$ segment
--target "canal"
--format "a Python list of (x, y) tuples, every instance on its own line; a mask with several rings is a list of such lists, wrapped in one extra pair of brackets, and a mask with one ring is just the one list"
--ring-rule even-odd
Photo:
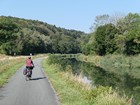
[[(70, 66), (72, 69), (72, 73), (75, 75), (80, 75), (82, 73), (84, 81), (89, 83), (93, 85), (94, 86), (100, 86), (98, 85), (105, 86), (109, 86), (116, 90), (122, 95), (124, 95), (124, 94), (130, 97), (133, 97), (133, 103), (140, 103), (140, 78), (137, 78), (128, 73), (120, 73), (121, 70), (130, 71), (132, 71), (131, 68), (116, 68), (109, 66), (111, 67), (107, 70), (103, 68), (99, 67), (96, 66), (92, 63), (87, 62), (79, 61), (75, 58), (68, 58), (60, 56), (55, 56), (51, 59), (52, 61), (52, 63), (56, 63), (60, 64), (62, 68), (61, 70), (65, 71), (67, 66)], [(133, 71), (139, 71), (140, 68), (133, 68)], [(115, 72), (110, 72), (113, 71)], [(118, 69), (120, 70), (117, 70)]]

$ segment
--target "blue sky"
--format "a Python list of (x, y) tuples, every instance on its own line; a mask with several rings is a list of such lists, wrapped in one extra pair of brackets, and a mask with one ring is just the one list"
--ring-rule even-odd
[(117, 13), (117, 14), (122, 13), (120, 14), (136, 13), (140, 13), (140, 1), (138, 0), (92, 0), (0, 0), (0, 16), (10, 16), (28, 19), (37, 20), (45, 22), (49, 24), (55, 25), (58, 27), (62, 27), (62, 28), (78, 30), (88, 33), (90, 32), (90, 28), (94, 22), (96, 16), (102, 15), (105, 14), (113, 15)]

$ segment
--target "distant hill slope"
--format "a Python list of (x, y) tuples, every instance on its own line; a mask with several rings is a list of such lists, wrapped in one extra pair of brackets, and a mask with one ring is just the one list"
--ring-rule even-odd
[(29, 20), (21, 18), (13, 17), (0, 16), (0, 53), (2, 53), (12, 55), (15, 53), (16, 54), (27, 54), (34, 53), (32, 54), (43, 53), (77, 53), (81, 52), (80, 44), (81, 40), (81, 37), (86, 34), (85, 33), (80, 31), (74, 30), (70, 30), (63, 28), (57, 27), (54, 25), (47, 24), (47, 23), (36, 20)]

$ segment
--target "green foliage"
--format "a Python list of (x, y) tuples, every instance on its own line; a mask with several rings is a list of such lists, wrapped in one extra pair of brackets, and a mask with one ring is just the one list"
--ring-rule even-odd
[(94, 49), (97, 54), (102, 55), (109, 54), (115, 52), (116, 50), (115, 36), (118, 31), (115, 27), (115, 26), (112, 25), (112, 24), (108, 24), (103, 26), (98, 27), (96, 32), (95, 39), (95, 44)]
[(87, 35), (83, 32), (74, 30), (70, 30), (58, 27), (40, 21), (23, 19), (19, 18), (11, 17), (7, 17), (1, 16), (0, 19), (0, 53), (4, 53), (6, 54), (13, 55), (14, 53), (19, 54), (27, 54), (34, 53), (32, 54), (43, 53), (59, 53), (63, 54), (78, 53), (82, 53), (87, 55), (94, 54), (102, 55), (113, 54), (118, 54), (135, 55), (140, 53), (140, 15), (136, 13), (132, 14), (133, 13), (129, 13), (129, 14), (123, 17), (118, 17), (120, 18), (114, 17), (115, 18), (108, 16), (110, 15), (105, 15), (97, 16), (95, 20), (94, 26), (92, 28), (92, 33)]
[(84, 92), (86, 92), (85, 98), (89, 100), (95, 100), (95, 98), (99, 95), (104, 93), (109, 92), (110, 88), (108, 87), (106, 87), (100, 86), (96, 88), (92, 88), (89, 92), (89, 90)]
[(95, 53), (93, 48), (94, 44), (94, 39), (95, 41), (94, 37), (95, 35), (96, 34), (92, 33), (86, 36), (84, 36), (82, 37), (81, 48), (82, 53), (86, 55), (93, 54)]
[(124, 21), (127, 26), (125, 30), (125, 34), (124, 34), (126, 37), (125, 48), (125, 52), (127, 55), (131, 55), (138, 54), (140, 53), (140, 33), (139, 35), (140, 31), (139, 32), (140, 28), (140, 15), (138, 14), (134, 14), (130, 13), (124, 18), (123, 22)]
[(43, 22), (32, 20), (23, 19), (19, 18), (11, 17), (7, 17), (1, 16), (0, 19), (0, 53), (4, 53), (6, 54), (13, 55), (14, 53), (18, 54), (22, 54), (27, 55), (31, 53), (33, 54), (42, 53), (77, 53), (81, 52), (81, 45), (80, 47), (81, 39), (81, 35), (82, 37), (85, 33), (80, 31), (64, 29), (65, 28), (56, 27), (55, 25), (51, 25)]
[(9, 19), (1, 18), (0, 19), (0, 40), (1, 38), (0, 43), (6, 42), (15, 38), (16, 37), (16, 33), (18, 30), (18, 26)]
[(99, 87), (91, 89), (89, 92), (88, 90), (86, 94), (85, 92), (85, 95), (87, 100), (91, 100), (89, 101), (93, 104), (91, 105), (132, 105), (132, 99), (127, 97), (126, 96), (122, 97), (114, 90), (110, 87), (106, 87), (100, 86)]
[(0, 20), (0, 53), (11, 54), (15, 52), (16, 52), (16, 48), (14, 47), (16, 47), (16, 43), (15, 39), (17, 38), (17, 34), (19, 30), (19, 29), (18, 25), (13, 22), (9, 19), (8, 19), (1, 17)]
[[(92, 31), (94, 35), (91, 34), (91, 37), (87, 40), (90, 41), (90, 45), (89, 43), (85, 43), (85, 45), (82, 45), (82, 52), (87, 55), (92, 54), (104, 55), (111, 54), (122, 54), (131, 55), (135, 55), (140, 53), (140, 15), (136, 13), (129, 13), (128, 15), (121, 17), (117, 18), (117, 17), (112, 18), (111, 19), (109, 15), (105, 15), (97, 16), (95, 22), (94, 26), (92, 26)], [(94, 38), (92, 37), (93, 35), (94, 37)], [(112, 21), (115, 20), (117, 21)]]
[(139, 33), (140, 27), (137, 29), (136, 29), (129, 31), (129, 32), (127, 36), (126, 44), (126, 48), (125, 51), (127, 55), (131, 55), (138, 54), (140, 53), (140, 34)]
[(125, 48), (126, 36), (117, 34), (115, 37), (116, 49), (117, 47), (117, 49), (115, 53), (120, 54), (124, 54), (125, 52)]

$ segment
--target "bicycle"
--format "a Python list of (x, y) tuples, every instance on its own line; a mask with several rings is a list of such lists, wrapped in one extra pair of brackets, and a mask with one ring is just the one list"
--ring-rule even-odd
[(32, 73), (32, 69), (27, 68), (26, 70), (26, 74), (25, 77), (26, 81), (31, 80)]
[(26, 81), (31, 80), (32, 72), (32, 68), (33, 70), (34, 66), (30, 67), (26, 67), (23, 71), (24, 76), (25, 74), (25, 79)]

